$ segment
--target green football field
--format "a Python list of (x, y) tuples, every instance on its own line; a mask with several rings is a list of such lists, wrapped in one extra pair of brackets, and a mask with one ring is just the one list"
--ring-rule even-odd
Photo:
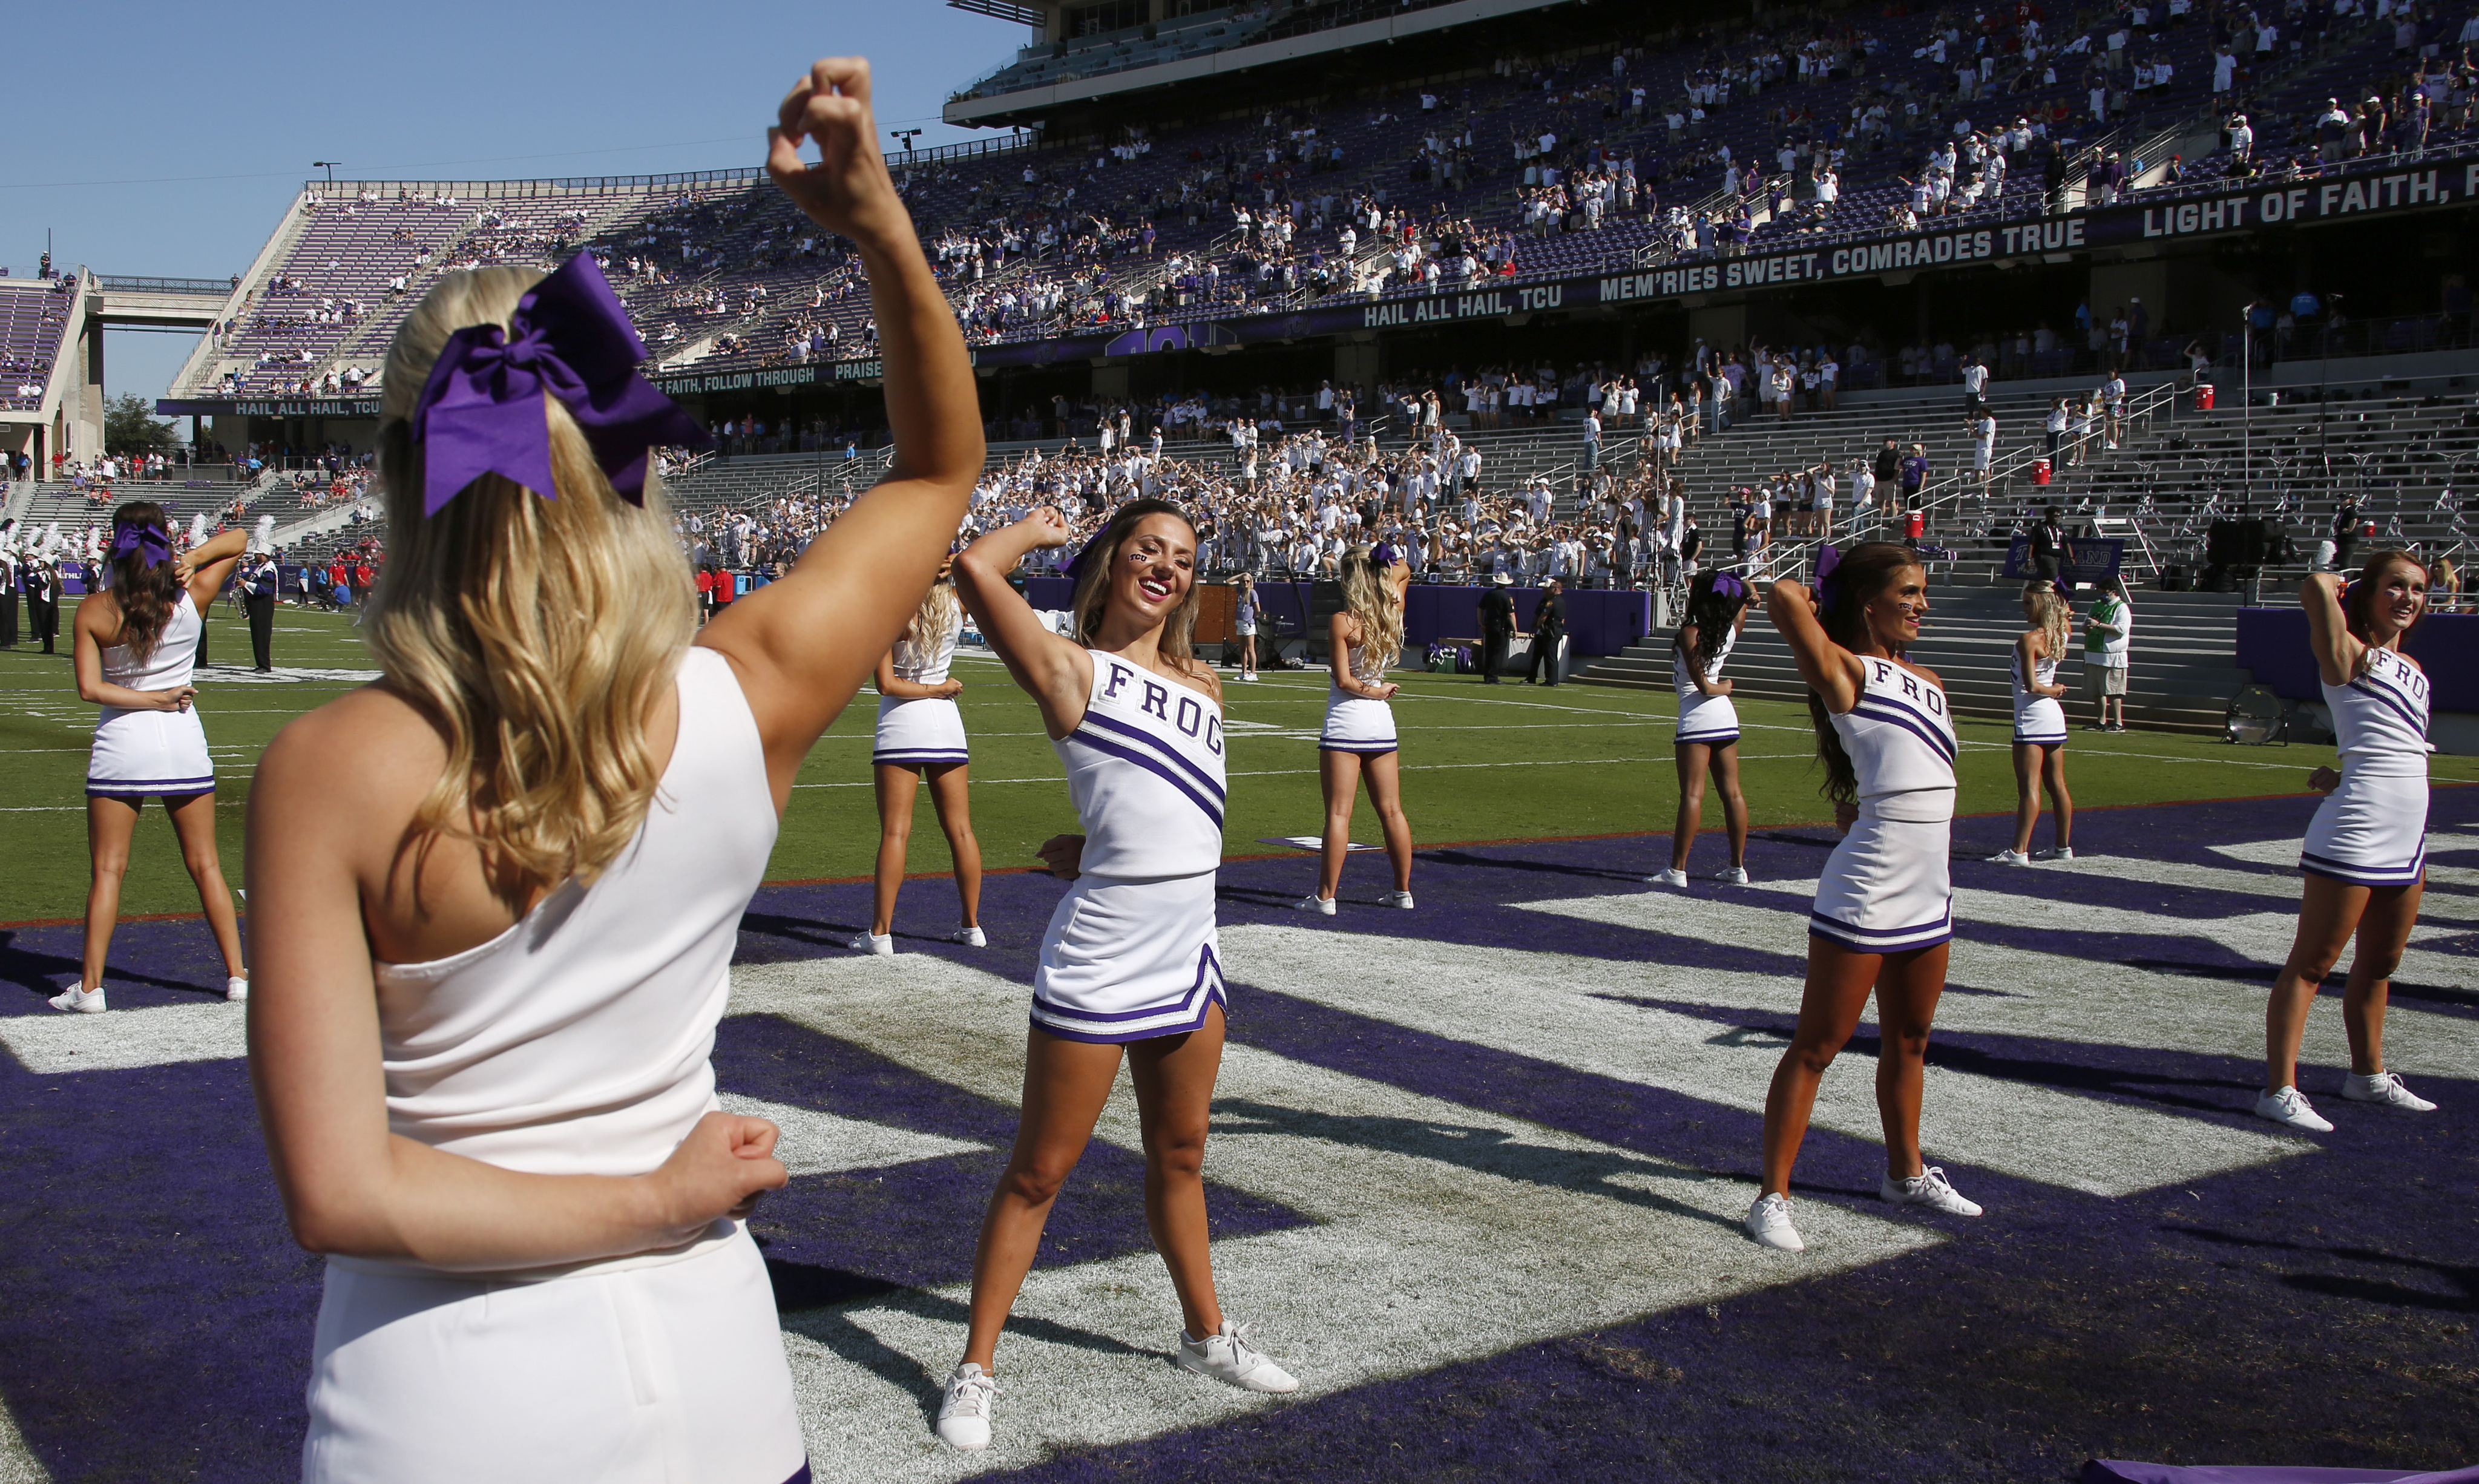
[[(1554, 691), (1403, 672), (1395, 708), (1403, 738), (1405, 806), (1420, 844), (1667, 832), (1677, 797), (1669, 741), (1672, 696), (1569, 684)], [(82, 912), (87, 870), (82, 782), (93, 710), (76, 698), (64, 616), (62, 653), (47, 657), (22, 644), (0, 656), (0, 745), (12, 761), (0, 778), (6, 865), (0, 922), (68, 918)], [(270, 683), (221, 668), (248, 663), (246, 625), (221, 603), (210, 622), (212, 668), (201, 673), (199, 705), (217, 765), (224, 869), (237, 883), (243, 877), (242, 809), (258, 752), (287, 720), (348, 689), (371, 663), (347, 617), (286, 608), (277, 616), (276, 664), (323, 675)], [(1231, 780), (1225, 852), (1235, 857), (1277, 852), (1265, 838), (1314, 834), (1321, 827), (1316, 746), (1325, 689), (1322, 672), (1284, 672), (1251, 685), (1226, 678)], [(992, 660), (961, 656), (957, 668), (974, 755), (974, 824), (989, 869), (1028, 866), (1039, 840), (1075, 827), (1059, 765), (1032, 706)], [(2076, 732), (2068, 778), (2080, 807), (2302, 792), (2308, 770), (2335, 759), (2331, 748), (2237, 749), (2208, 738), (2143, 732), (2108, 736)], [(865, 692), (818, 746), (804, 771), (769, 872), (778, 882), (859, 877), (870, 872), (878, 833), (868, 763), (875, 701)], [(1755, 826), (1827, 821), (1805, 710), (1786, 703), (1741, 701), (1743, 780)], [(194, 912), (197, 905), (163, 811), (148, 809), (122, 898), (126, 913)], [(2010, 811), (2013, 786), (2006, 724), (1968, 720), (1959, 727), (1962, 813)], [(923, 791), (911, 847), (913, 873), (944, 873), (950, 861)], [(2437, 756), (2433, 775), (2439, 782), (2479, 780), (2479, 758)], [(1355, 838), (1376, 840), (1374, 817), (1363, 803)], [(1699, 852), (1699, 870), (1723, 863), (1717, 841)], [(907, 895), (904, 912), (948, 910)], [(1719, 826), (1719, 808), (1708, 798), (1706, 827)]]

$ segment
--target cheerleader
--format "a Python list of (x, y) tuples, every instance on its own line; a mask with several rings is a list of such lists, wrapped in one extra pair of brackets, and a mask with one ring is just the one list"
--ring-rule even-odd
[(1331, 916), (1346, 856), (1357, 794), (1364, 780), (1377, 813), (1395, 883), (1384, 904), (1411, 910), (1412, 834), (1400, 804), (1397, 732), (1390, 703), (1400, 687), (1383, 678), (1401, 649), (1405, 598), (1412, 573), (1389, 546), (1356, 546), (1343, 554), (1339, 569), (1344, 605), (1330, 622), (1330, 681), (1325, 720), (1319, 742), (1320, 780), (1326, 808), (1318, 890), (1294, 904), (1301, 909)]
[(1708, 774), (1713, 778), (1723, 802), (1731, 863), (1713, 879), (1731, 884), (1744, 884), (1748, 815), (1738, 775), (1739, 724), (1731, 698), (1732, 683), (1719, 674), (1744, 628), (1751, 596), (1745, 582), (1734, 575), (1717, 571), (1698, 575), (1690, 589), (1686, 619), (1673, 639), (1674, 687), (1679, 700), (1674, 750), (1680, 789), (1669, 869), (1646, 880), (1660, 886), (1684, 887), (1687, 883), (1686, 864), (1699, 828)]
[(946, 940), (974, 947), (986, 945), (977, 915), (983, 867), (969, 814), (967, 739), (956, 699), (963, 686), (949, 674), (961, 623), (961, 606), (952, 582), (952, 562), (944, 566), (907, 630), (879, 664), (875, 681), (880, 694), (872, 762), (882, 833), (876, 860), (873, 916), (869, 930), (849, 939), (849, 948), (875, 955), (893, 954), (892, 915), (903, 881), (918, 785), (926, 775), (939, 825), (949, 843), (960, 902), (961, 922)]
[(134, 500), (115, 510), (109, 586), (77, 606), (72, 630), (75, 675), (80, 699), (102, 707), (93, 734), (87, 786), (91, 868), (79, 983), (48, 1001), (61, 1011), (100, 1012), (107, 1009), (104, 974), (137, 821), (147, 798), (164, 801), (227, 973), (226, 1000), (245, 1001), (249, 988), (236, 912), (219, 866), (215, 815), (216, 778), (191, 683), (207, 608), (247, 543), (245, 531), (226, 531), (175, 557), (161, 505)]
[(1252, 574), (1241, 574), (1236, 601), (1235, 622), (1241, 648), (1241, 680), (1254, 682), (1258, 678), (1257, 634), (1261, 617), (1261, 608)]
[(2330, 574), (2310, 574), (2300, 592), (2324, 695), (2338, 735), (2341, 769), (2316, 768), (2310, 786), (2326, 795), (2308, 829), (2302, 854), (2303, 900), (2292, 950), (2270, 994), (2266, 1018), (2267, 1090), (2255, 1103), (2257, 1113), (2292, 1128), (2324, 1133), (2333, 1129), (2295, 1087), (2296, 1064), (2307, 1017), (2318, 988), (2355, 935), (2357, 943), (2341, 1007), (2353, 1066), (2338, 1089), (2345, 1098), (2415, 1113), (2435, 1109), (2384, 1066), (2383, 1031), (2391, 975), (2415, 925), (2423, 890), (2431, 689), (2421, 666), (2402, 652), (2402, 642), (2425, 611), (2429, 573), (2410, 554), (2395, 550), (2377, 553), (2345, 589)]
[(1210, 1107), (1224, 1042), (1226, 991), (1218, 959), (1214, 900), (1225, 802), (1224, 732), (1217, 678), (1190, 654), (1197, 533), (1174, 504), (1144, 499), (1122, 503), (1072, 564), (1074, 639), (1053, 633), (1006, 579), (1027, 553), (1064, 545), (1069, 525), (1050, 507), (978, 539), (955, 564), (962, 600), (1015, 679), (1037, 703), (1086, 832), (1047, 841), (1039, 853), (1054, 872), (1074, 882), (1049, 922), (1034, 981), (1022, 1109), (1010, 1160), (990, 1200), (975, 1254), (967, 1347), (945, 1386), (936, 1430), (951, 1446), (981, 1449), (990, 1442), (996, 1344), (1061, 1186), (1087, 1143), (1126, 1054), (1134, 1081), (1145, 1154), (1145, 1216), (1178, 1296), (1185, 1327), (1174, 1355), (1179, 1366), (1251, 1392), (1291, 1393), (1298, 1383), (1254, 1346), (1216, 1302), (1201, 1171)]
[(1957, 740), (1939, 678), (1904, 658), (1930, 607), (1917, 554), (1895, 543), (1873, 542), (1839, 557), (1829, 546), (1820, 554), (1816, 594), (1792, 579), (1775, 584), (1767, 606), (1810, 688), (1809, 705), (1829, 797), (1849, 830), (1825, 865), (1811, 916), (1805, 990), (1794, 1036), (1772, 1080), (1764, 1113), (1761, 1190), (1747, 1218), (1747, 1230), (1761, 1244), (1788, 1251), (1802, 1250), (1789, 1210), (1790, 1176), (1824, 1072), (1853, 1032), (1874, 988), (1881, 1036), (1876, 1083), (1888, 1164), (1878, 1193), (1889, 1202), (1975, 1216), (1982, 1209), (1956, 1193), (1940, 1168), (1924, 1165), (1918, 1139), (1924, 1053), (1946, 973), (1952, 932), (1948, 856)]
[(363, 627), (384, 678), (290, 723), (264, 754), (251, 798), (251, 1070), (275, 1178), (295, 1238), (328, 1258), (307, 1388), (306, 1484), (536, 1478), (784, 1484), (811, 1476), (766, 1265), (744, 1224), (761, 1192), (786, 1183), (772, 1123), (721, 1111), (708, 1054), (728, 997), (730, 958), (803, 760), (914, 614), (963, 515), (985, 454), (966, 349), (877, 146), (864, 61), (821, 61), (787, 98), (770, 136), (769, 173), (812, 221), (852, 239), (867, 270), (897, 455), (892, 472), (810, 544), (790, 572), (698, 627), (695, 592), (648, 462), (655, 448), (703, 440), (697, 423), (637, 373), (645, 348), (588, 254), (549, 274), (505, 265), (445, 274), (405, 318), (389, 345), (376, 437), (390, 556)]
[[(2018, 787), (2015, 832), (2012, 846), (1987, 858), (1993, 863), (2023, 865), (2032, 861), (2072, 860), (2073, 803), (2065, 780), (2064, 762), (2068, 734), (2061, 700), (2068, 692), (2056, 681), (2057, 669), (2072, 636), (2072, 610), (2054, 583), (2041, 578), (2026, 584), (2020, 606), (2031, 626), (2016, 641), (2011, 665), (2013, 710), (2012, 760)], [(2031, 847), (2045, 786), (2055, 817), (2055, 846), (2032, 855)]]

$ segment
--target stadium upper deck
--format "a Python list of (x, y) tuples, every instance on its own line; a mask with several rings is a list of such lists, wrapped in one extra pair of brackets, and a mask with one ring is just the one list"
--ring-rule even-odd
[[(1393, 49), (1379, 82), (1292, 71), (1283, 101), (1184, 121), (1135, 92), (1156, 117), (894, 158), (983, 367), (1040, 369), (1253, 344), (1389, 341), (1451, 322), (1520, 331), (1655, 315), (1657, 340), (1735, 342), (1775, 306), (1776, 339), (1929, 335), (1933, 283), (1973, 290), (1990, 270), (2029, 269), (2010, 318), (2064, 320), (2075, 304), (2151, 284), (2160, 356), (2209, 322), (2215, 342), (2253, 294), (2286, 300), (2307, 269), (2281, 262), (2182, 293), (2119, 264), (2182, 253), (2190, 268), (2238, 237), (2249, 250), (2296, 227), (2452, 208), (2479, 190), (2466, 21), (2442, 13), (2374, 21), (2352, 0), (2262, 26), (2248, 11), (2175, 2), (2052, 16), (2027, 2), (1999, 16), (1839, 13), (1766, 29), (1644, 32), (1646, 21), (1562, 6), (1534, 19), (1576, 44), (1546, 55), (1477, 21)], [(870, 381), (874, 330), (857, 264), (748, 170), (686, 177), (311, 186), (262, 255), (239, 314), (199, 348), (165, 410), (367, 417), (383, 346), (401, 312), (440, 271), (492, 262), (549, 264), (582, 246), (595, 252), (631, 307), (672, 390), (696, 397)], [(2396, 349), (2450, 341), (2438, 273), (2388, 276), (2413, 297), (2392, 305), (2354, 297), (2357, 314), (2400, 316)], [(2253, 118), (2251, 148), (2229, 149), (2216, 123), (2233, 107)], [(1818, 307), (1815, 291), (1843, 283), (1874, 295)], [(1265, 25), (1309, 24), (1309, 12), (1265, 13)]]

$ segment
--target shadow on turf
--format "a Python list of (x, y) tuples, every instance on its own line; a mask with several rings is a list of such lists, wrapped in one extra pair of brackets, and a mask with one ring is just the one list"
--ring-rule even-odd
[(2458, 1296), (2411, 1288), (2402, 1284), (2337, 1274), (2281, 1273), (2277, 1280), (2290, 1288), (2318, 1295), (2455, 1314), (2479, 1314), (2479, 1267), (2411, 1258), (2362, 1247), (2321, 1247), (2269, 1239), (2249, 1238), (2210, 1228), (2166, 1223), (2157, 1229), (2221, 1245), (2325, 1256), (2432, 1274), (2458, 1288)]
[[(16, 932), (0, 932), (0, 982), (18, 985), (44, 1000), (59, 993), (82, 974), (82, 964), (77, 958), (30, 950), (16, 946)], [(206, 994), (221, 999), (221, 988), (136, 972), (108, 960), (105, 973), (106, 985), (115, 983), (165, 989), (189, 994)]]

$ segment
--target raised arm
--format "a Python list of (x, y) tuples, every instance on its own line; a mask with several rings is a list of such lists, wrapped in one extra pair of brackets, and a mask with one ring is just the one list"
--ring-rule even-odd
[(2309, 621), (2310, 646), (2324, 684), (2344, 685), (2356, 677), (2364, 644), (2349, 631), (2341, 603), (2342, 582), (2337, 574), (2311, 573), (2301, 585), (2300, 600)]
[(1819, 620), (1815, 598), (1807, 586), (1790, 577), (1775, 582), (1767, 597), (1767, 614), (1790, 647), (1802, 679), (1824, 699), (1829, 713), (1848, 713), (1856, 704), (1864, 683), (1860, 659), (1827, 636)]
[(247, 532), (237, 528), (221, 532), (181, 555), (176, 572), (195, 607), (203, 614), (222, 586), (234, 564), (246, 550), (249, 538)]
[[(888, 477), (847, 510), (803, 554), (790, 576), (729, 605), (696, 640), (731, 660), (757, 720), (779, 811), (787, 804), (793, 778), (815, 740), (837, 716), (910, 620), (963, 518), (985, 454), (977, 391), (958, 327), (930, 269), (875, 141), (867, 63), (856, 57), (820, 60), (786, 96), (769, 139), (768, 173), (812, 220), (854, 241), (867, 272), (882, 361), (884, 399), (898, 452)], [(805, 166), (798, 146), (815, 141), (821, 161)]]
[(1020, 594), (1008, 584), (1007, 576), (1032, 550), (1063, 546), (1069, 531), (1063, 515), (1045, 505), (1013, 525), (983, 535), (956, 558), (955, 573), (958, 595), (1019, 686), (1035, 700), (1053, 739), (1064, 737), (1081, 723), (1092, 680), (1091, 658), (1080, 645), (1050, 630)]

